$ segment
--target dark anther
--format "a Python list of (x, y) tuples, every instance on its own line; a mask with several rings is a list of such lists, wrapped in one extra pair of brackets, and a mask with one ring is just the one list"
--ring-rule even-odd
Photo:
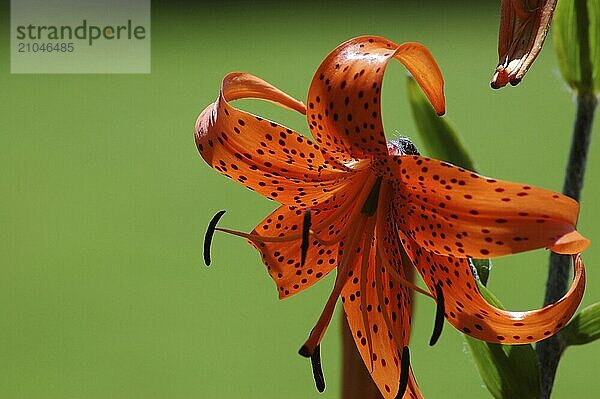
[(311, 226), (311, 210), (307, 209), (304, 213), (303, 224), (302, 236), (301, 251), (301, 266), (304, 266), (306, 259), (308, 249), (309, 245), (309, 234)]
[(312, 355), (309, 350), (307, 346), (305, 345), (304, 345), (299, 349), (298, 353), (302, 356), (308, 358), (312, 356)]
[(362, 213), (368, 216), (373, 216), (377, 209), (379, 195), (381, 184), (382, 178), (378, 177), (371, 190), (361, 210)]
[(315, 350), (311, 356), (311, 362), (313, 374), (317, 390), (321, 393), (325, 390), (325, 381), (321, 365), (320, 348), (319, 344), (315, 349)]
[(409, 349), (406, 345), (403, 349), (401, 357), (401, 365), (400, 374), (399, 387), (398, 392), (395, 399), (400, 399), (403, 397), (408, 385), (410, 366), (410, 356)]
[(217, 224), (226, 211), (225, 210), (221, 210), (214, 215), (209, 224), (205, 234), (204, 241), (204, 251), (203, 255), (206, 266), (209, 266), (211, 262), (210, 252), (212, 240)]
[(433, 332), (429, 344), (431, 346), (435, 345), (441, 335), (443, 329), (444, 321), (445, 308), (444, 299), (443, 293), (440, 285), (436, 284), (435, 286), (437, 306), (436, 311), (435, 322)]

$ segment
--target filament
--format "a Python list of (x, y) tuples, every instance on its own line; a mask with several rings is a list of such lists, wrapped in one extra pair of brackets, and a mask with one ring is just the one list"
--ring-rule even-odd
[(354, 254), (359, 240), (361, 237), (366, 217), (362, 216), (360, 219), (345, 246), (343, 253), (342, 258), (338, 264), (337, 273), (333, 289), (318, 320), (304, 345), (299, 349), (299, 354), (306, 357), (311, 356), (315, 349), (323, 337), (332, 317), (338, 297), (339, 297), (348, 277), (348, 270), (352, 264), (351, 254)]

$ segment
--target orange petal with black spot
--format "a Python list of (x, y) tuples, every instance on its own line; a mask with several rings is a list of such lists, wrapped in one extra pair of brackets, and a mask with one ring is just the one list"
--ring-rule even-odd
[(443, 77), (433, 57), (425, 47), (417, 43), (406, 43), (399, 45), (384, 38), (373, 36), (364, 36), (352, 39), (344, 43), (334, 50), (322, 63), (315, 74), (309, 90), (308, 99), (307, 119), (313, 136), (318, 143), (324, 146), (343, 163), (376, 155), (387, 155), (388, 151), (381, 116), (380, 100), (383, 75), (389, 60), (396, 58), (411, 72), (424, 91), (438, 113), (443, 114), (445, 109), (445, 101), (443, 91)]
[(580, 205), (569, 197), (547, 190), (527, 185), (488, 178), (444, 162), (420, 156), (391, 157), (397, 179), (395, 209), (398, 228), (413, 239), (423, 248), (434, 253), (449, 256), (480, 258), (496, 257), (544, 247), (568, 254), (579, 253), (589, 245), (589, 241), (576, 232), (575, 227)]
[[(348, 323), (359, 352), (374, 381), (385, 398), (395, 398), (398, 391), (402, 349), (409, 344), (410, 333), (412, 292), (405, 286), (398, 283), (388, 272), (387, 267), (394, 267), (397, 274), (406, 279), (412, 278), (404, 272), (412, 273), (412, 265), (408, 264), (409, 268), (403, 268), (401, 252), (394, 230), (388, 228), (393, 219), (385, 217), (389, 205), (386, 201), (387, 197), (383, 188), (380, 198), (375, 232), (369, 231), (364, 232), (370, 247), (364, 252), (361, 259), (357, 259), (348, 276), (348, 280), (341, 294)], [(409, 385), (404, 397), (410, 392), (417, 397), (418, 389), (414, 380), (412, 385), (409, 377)], [(385, 257), (386, 261), (384, 266), (381, 257)]]
[(288, 242), (263, 242), (248, 240), (259, 251), (270, 275), (276, 283), (280, 299), (288, 297), (312, 285), (326, 275), (338, 265), (339, 251), (339, 240), (332, 239), (342, 234), (350, 222), (350, 217), (356, 205), (355, 200), (363, 187), (360, 181), (347, 190), (333, 195), (325, 200), (317, 206), (311, 209), (313, 228), (318, 229), (317, 236), (311, 233), (305, 264), (301, 266), (301, 253), (302, 231), (304, 216), (304, 211), (297, 207), (282, 206), (277, 209), (256, 226), (252, 233), (258, 236), (290, 238)]
[[(393, 336), (397, 334), (399, 341), (408, 346), (410, 330), (410, 314), (411, 310), (409, 298), (410, 294), (406, 288), (397, 284), (388, 276), (379, 269), (375, 270), (374, 255), (375, 248), (370, 248), (373, 252), (367, 261), (370, 265), (366, 271), (359, 268), (353, 270), (342, 292), (342, 301), (351, 332), (360, 354), (374, 381), (385, 398), (395, 398), (398, 389), (400, 373), (400, 353), (403, 349), (398, 347)], [(383, 303), (379, 302), (378, 285), (383, 287)], [(387, 326), (386, 317), (392, 324), (392, 330)], [(379, 273), (379, 284), (376, 280), (375, 273)]]
[(335, 192), (345, 187), (353, 172), (333, 159), (326, 151), (306, 137), (283, 126), (240, 110), (230, 105), (229, 100), (252, 97), (268, 100), (300, 112), (304, 110), (303, 105), (267, 83), (249, 74), (234, 73), (226, 76), (223, 81), (219, 99), (202, 112), (196, 123), (195, 138), (198, 150), (207, 163), (224, 175), (272, 199), (284, 204), (304, 207), (314, 205)]
[(446, 319), (459, 330), (477, 339), (493, 343), (518, 344), (536, 342), (549, 337), (561, 329), (571, 318), (581, 301), (585, 286), (585, 269), (580, 255), (573, 255), (574, 277), (571, 287), (562, 299), (541, 309), (530, 311), (513, 312), (499, 309), (489, 304), (481, 295), (478, 289), (467, 259), (447, 257), (430, 253), (408, 238), (404, 237), (407, 243), (405, 247), (415, 266), (422, 276), (429, 289), (434, 293), (436, 283), (442, 288), (445, 302)]
[[(312, 239), (307, 253), (307, 257), (304, 267), (301, 266), (300, 252), (301, 236), (296, 240), (287, 242), (257, 242), (249, 241), (261, 254), (263, 262), (277, 286), (279, 298), (283, 299), (293, 295), (312, 285), (328, 274), (338, 263), (338, 244), (325, 246)], [(304, 212), (298, 208), (290, 207), (284, 205), (277, 209), (255, 228), (254, 234), (267, 236), (283, 234), (295, 234), (301, 231)]]
[[(368, 285), (366, 293), (370, 298), (365, 311), (368, 315), (368, 325), (371, 330), (365, 331), (360, 303), (360, 299), (355, 296), (358, 287), (348, 284), (341, 295), (344, 302), (344, 307), (353, 336), (362, 358), (372, 378), (385, 398), (395, 398), (398, 390), (400, 371), (400, 354), (383, 317), (384, 310), (379, 302), (370, 302), (377, 294), (374, 287)], [(408, 313), (403, 310), (395, 310), (404, 313), (408, 318)], [(370, 276), (370, 282), (374, 282), (374, 276)], [(405, 329), (408, 333), (409, 326)]]

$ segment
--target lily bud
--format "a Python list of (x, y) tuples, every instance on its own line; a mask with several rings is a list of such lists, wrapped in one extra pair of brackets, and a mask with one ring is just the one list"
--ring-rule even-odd
[(514, 86), (520, 82), (540, 52), (547, 34), (553, 15), (558, 0), (502, 0), (498, 47), (499, 61), (496, 71), (491, 81), (491, 88), (498, 89), (509, 83)]

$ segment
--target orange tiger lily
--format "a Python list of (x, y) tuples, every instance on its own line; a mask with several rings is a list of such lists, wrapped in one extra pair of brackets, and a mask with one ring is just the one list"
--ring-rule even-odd
[(501, 0), (501, 15), (498, 46), (499, 62), (491, 82), (491, 87), (495, 89), (503, 87), (507, 84), (516, 85), (520, 82), (537, 57), (541, 50), (551, 23), (557, 0)]
[[(341, 296), (346, 317), (363, 360), (384, 397), (422, 397), (410, 369), (408, 345), (410, 332), (412, 291), (418, 291), (436, 300), (441, 323), (444, 317), (460, 331), (487, 342), (518, 344), (538, 341), (556, 332), (570, 319), (581, 300), (585, 283), (584, 267), (579, 254), (589, 243), (575, 228), (579, 208), (577, 202), (565, 196), (539, 188), (488, 178), (451, 164), (422, 156), (404, 139), (386, 142), (381, 116), (380, 93), (385, 66), (392, 59), (400, 60), (415, 78), (439, 115), (445, 112), (442, 74), (427, 48), (417, 43), (397, 44), (380, 37), (368, 36), (348, 40), (333, 51), (318, 68), (308, 92), (308, 107), (259, 78), (245, 73), (231, 73), (224, 78), (219, 98), (199, 115), (195, 131), (196, 146), (204, 160), (220, 173), (281, 204), (250, 233), (215, 227), (219, 216), (210, 223), (210, 237), (215, 230), (245, 237), (261, 253), (263, 262), (277, 286), (280, 298), (286, 298), (308, 287), (337, 267), (337, 274), (331, 295), (300, 353), (312, 357), (316, 377), (319, 373), (318, 347), (332, 316), (337, 300)], [(469, 258), (500, 256), (545, 247), (559, 253), (573, 254), (575, 272), (572, 286), (563, 299), (542, 309), (526, 312), (510, 312), (495, 308), (481, 297), (469, 264)], [(230, 101), (249, 97), (267, 100), (305, 114), (314, 140), (278, 124), (232, 107)], [(424, 290), (413, 284), (413, 267), (421, 274), (429, 290)], [(322, 379), (316, 378), (319, 391), (324, 388)]]

